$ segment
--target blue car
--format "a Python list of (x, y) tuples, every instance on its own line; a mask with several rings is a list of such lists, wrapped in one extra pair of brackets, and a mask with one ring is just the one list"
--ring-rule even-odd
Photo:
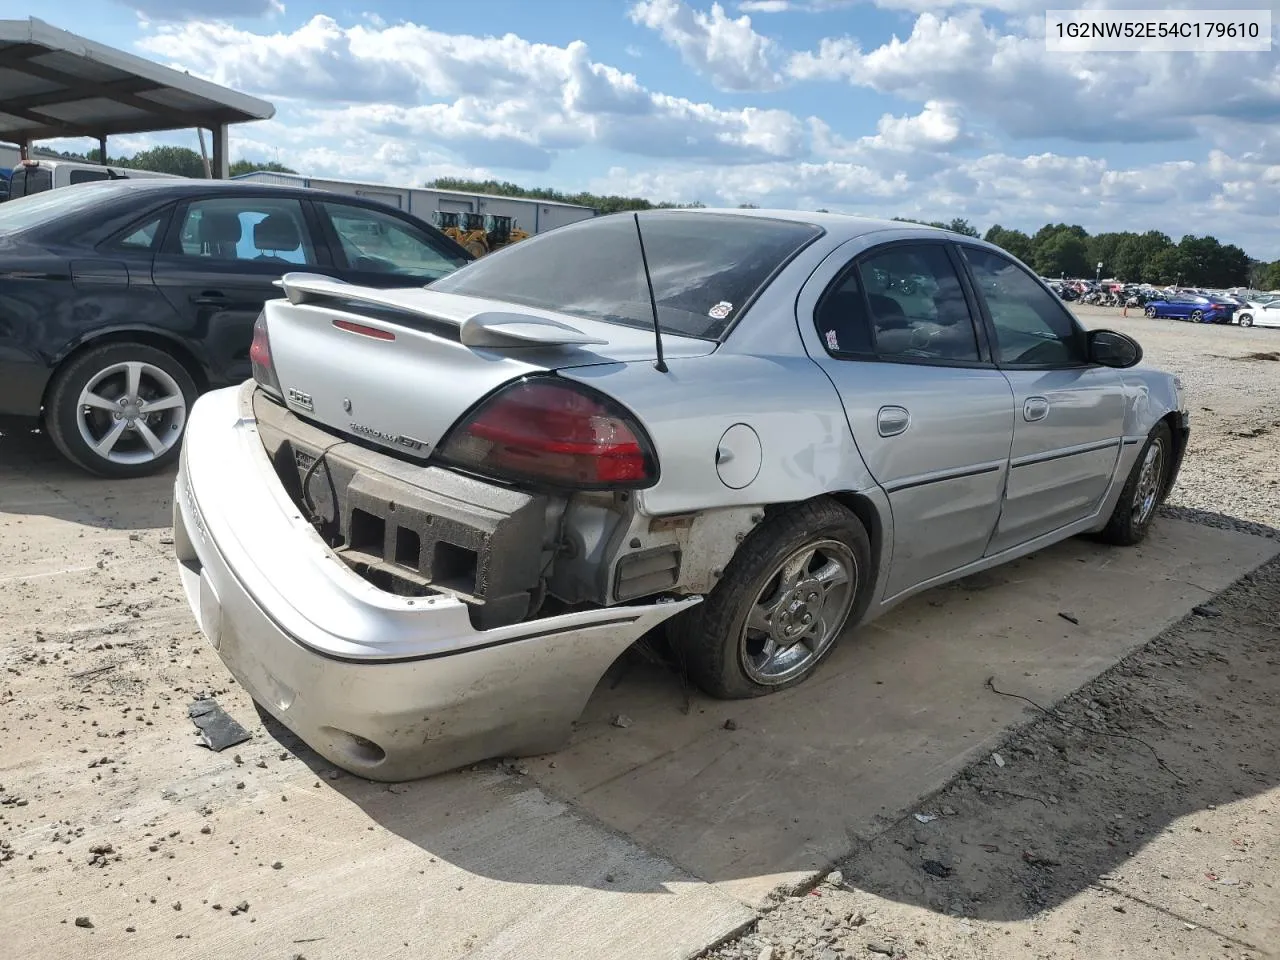
[(1188, 320), (1199, 323), (1216, 323), (1231, 324), (1237, 304), (1209, 296), (1193, 295), (1183, 295), (1154, 300), (1147, 303), (1144, 314), (1149, 318)]

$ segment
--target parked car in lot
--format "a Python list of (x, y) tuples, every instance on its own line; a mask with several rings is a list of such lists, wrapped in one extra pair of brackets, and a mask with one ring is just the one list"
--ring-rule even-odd
[(1145, 314), (1148, 318), (1188, 320), (1199, 323), (1231, 323), (1237, 305), (1218, 298), (1202, 295), (1173, 295), (1168, 297), (1149, 301), (1145, 307)]
[(1246, 301), (1239, 307), (1234, 316), (1235, 322), (1242, 326), (1280, 327), (1280, 298), (1263, 297), (1259, 299)]
[(0, 421), (13, 425), (43, 425), (62, 454), (82, 468), (104, 476), (131, 477), (157, 470), (176, 459), (191, 403), (201, 390), (246, 380), (253, 323), (267, 298), (282, 295), (275, 283), (287, 269), (304, 269), (375, 287), (423, 286), (472, 260), (471, 255), (427, 223), (373, 201), (312, 190), (244, 183), (169, 179), (130, 179), (48, 191), (0, 204)]
[(284, 275), (285, 299), (268, 301), (254, 329), (252, 383), (203, 395), (192, 412), (175, 489), (175, 547), (190, 608), (231, 671), (258, 702), (338, 766), (380, 780), (421, 776), (491, 756), (544, 752), (560, 744), (609, 663), (642, 634), (664, 622), (693, 680), (715, 697), (750, 697), (786, 688), (811, 676), (848, 625), (867, 621), (912, 594), (1089, 531), (1117, 545), (1141, 541), (1178, 470), (1189, 429), (1179, 385), (1171, 375), (1140, 367), (1141, 348), (1121, 333), (1085, 329), (1029, 270), (990, 244), (934, 229), (831, 215), (749, 210), (652, 212), (602, 217), (558, 229), (497, 252), (421, 290), (380, 291), (299, 272)]

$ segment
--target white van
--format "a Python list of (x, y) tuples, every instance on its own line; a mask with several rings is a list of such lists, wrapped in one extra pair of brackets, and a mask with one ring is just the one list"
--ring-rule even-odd
[(120, 167), (107, 166), (79, 161), (45, 158), (35, 158), (16, 162), (11, 172), (6, 175), (8, 197), (4, 196), (5, 191), (0, 190), (0, 199), (13, 199), (47, 190), (93, 181), (132, 178), (175, 178), (177, 175)]

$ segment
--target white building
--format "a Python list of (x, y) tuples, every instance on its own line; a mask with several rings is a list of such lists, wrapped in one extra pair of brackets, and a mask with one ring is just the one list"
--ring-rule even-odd
[(258, 171), (232, 178), (288, 186), (301, 186), (368, 198), (389, 204), (430, 222), (436, 211), (511, 216), (517, 225), (532, 235), (595, 216), (594, 208), (554, 201), (442, 190), (433, 188), (396, 186), (380, 183), (330, 179), (293, 174)]

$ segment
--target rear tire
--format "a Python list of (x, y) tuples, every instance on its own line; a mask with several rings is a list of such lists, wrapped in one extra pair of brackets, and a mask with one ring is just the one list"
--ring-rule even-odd
[(833, 650), (844, 628), (864, 614), (874, 588), (869, 539), (861, 522), (850, 510), (825, 497), (791, 507), (763, 522), (736, 551), (719, 582), (699, 605), (679, 616), (669, 627), (669, 636), (691, 679), (706, 693), (721, 699), (746, 699), (782, 690), (807, 680)]
[(1198, 323), (1203, 322), (1204, 314), (1202, 310), (1196, 310), (1191, 313), (1191, 322)]
[(1131, 546), (1138, 544), (1146, 537), (1158, 508), (1166, 493), (1174, 451), (1172, 431), (1166, 422), (1161, 421), (1154, 427), (1133, 466), (1107, 525), (1098, 535), (1098, 539), (1114, 545)]
[(45, 428), (56, 447), (71, 462), (90, 473), (113, 478), (130, 478), (152, 474), (165, 468), (178, 457), (188, 414), (198, 392), (188, 370), (170, 354), (144, 344), (125, 342), (94, 347), (70, 360), (55, 376), (44, 415)]

